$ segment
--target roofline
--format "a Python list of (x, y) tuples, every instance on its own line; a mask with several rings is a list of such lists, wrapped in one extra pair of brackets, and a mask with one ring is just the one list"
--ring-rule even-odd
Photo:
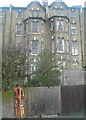
[[(12, 6), (11, 8), (12, 10), (17, 9), (26, 9), (26, 7), (18, 7)], [(10, 7), (0, 7), (2, 10), (6, 9), (10, 9)]]
[(24, 18), (23, 22), (29, 19), (42, 19), (45, 23), (46, 20), (41, 17), (29, 17), (25, 19)]
[(33, 1), (29, 3), (26, 8), (32, 4), (33, 3), (38, 3), (45, 11), (45, 8), (41, 5), (39, 1)]
[[(55, 3), (59, 3), (57, 2), (55, 1), (51, 3), (48, 7), (50, 7)], [(66, 7), (68, 8), (68, 7), (65, 3), (66, 2), (60, 2), (60, 3), (64, 3)]]
[(47, 20), (53, 19), (51, 18), (58, 17), (59, 19), (59, 17), (68, 19), (69, 22), (69, 18), (66, 16), (55, 16), (55, 15), (51, 17)]

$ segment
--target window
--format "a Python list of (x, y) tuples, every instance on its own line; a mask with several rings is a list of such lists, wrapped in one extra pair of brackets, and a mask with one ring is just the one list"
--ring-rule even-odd
[(61, 71), (64, 67), (65, 69), (65, 61), (66, 60), (62, 59), (58, 61), (58, 66)]
[(39, 32), (39, 22), (37, 21), (32, 21), (32, 22), (31, 26), (32, 24), (31, 28), (32, 32), (37, 32), (35, 33)]
[(69, 41), (67, 39), (67, 52), (69, 52)]
[(65, 48), (64, 38), (60, 38), (57, 40), (57, 44), (58, 52), (64, 52)]
[(70, 16), (71, 18), (75, 18), (76, 16), (76, 14), (75, 9), (74, 11), (70, 11)]
[(73, 68), (78, 68), (78, 62), (77, 61), (74, 61), (72, 62)]
[(17, 18), (23, 18), (23, 14), (22, 10), (18, 10), (17, 13)]
[(63, 21), (57, 21), (57, 30), (62, 30), (63, 31), (64, 30), (64, 26)]
[(30, 13), (30, 17), (39, 17), (40, 15), (40, 10), (30, 10), (29, 13)]
[(22, 24), (17, 24), (16, 27), (16, 35), (20, 35), (18, 36), (22, 35)]
[(72, 41), (72, 55), (77, 55), (78, 53), (78, 48), (77, 41)]
[(31, 54), (38, 54), (38, 40), (31, 40)]
[(35, 12), (35, 17), (39, 17), (40, 11), (38, 10), (36, 11)]
[(50, 24), (51, 30), (52, 32), (54, 30), (54, 26), (52, 21)]
[(71, 34), (77, 34), (77, 29), (76, 25), (72, 25), (71, 28)]
[(32, 10), (29, 11), (31, 17), (34, 17), (34, 11)]
[(52, 53), (56, 52), (55, 51), (55, 40), (52, 40)]
[(64, 13), (64, 8), (62, 6), (60, 7), (55, 6), (53, 9), (54, 10), (54, 14), (57, 15), (62, 15), (63, 11)]
[(29, 68), (31, 68), (31, 72), (32, 72), (36, 70), (36, 66), (35, 63), (31, 63), (31, 67)]

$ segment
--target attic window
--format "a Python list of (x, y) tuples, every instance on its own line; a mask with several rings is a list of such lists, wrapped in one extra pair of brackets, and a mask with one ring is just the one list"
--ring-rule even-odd
[(33, 9), (29, 11), (30, 17), (39, 17), (40, 13), (40, 11), (38, 7), (36, 10), (33, 10)]

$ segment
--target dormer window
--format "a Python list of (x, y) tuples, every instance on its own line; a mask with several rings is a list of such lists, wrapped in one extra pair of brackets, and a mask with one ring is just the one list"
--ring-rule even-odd
[(36, 10), (33, 9), (29, 11), (30, 15), (30, 17), (39, 17), (40, 15), (40, 11), (38, 7)]

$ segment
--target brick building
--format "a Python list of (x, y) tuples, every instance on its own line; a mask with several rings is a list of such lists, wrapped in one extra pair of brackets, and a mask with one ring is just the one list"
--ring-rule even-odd
[(85, 50), (82, 48), (85, 48), (84, 44), (85, 42), (84, 40), (85, 38), (83, 34), (84, 29), (83, 26), (84, 22), (84, 18), (83, 13), (84, 15), (84, 10), (85, 9), (80, 6), (76, 6), (68, 7), (64, 2), (60, 0), (56, 0), (50, 5), (48, 5), (48, 1), (47, 0), (43, 0), (43, 2), (41, 5), (38, 1), (34, 1), (30, 3), (27, 7), (15, 7), (11, 5), (9, 6), (11, 7), (0, 7), (0, 27), (2, 27), (2, 29), (0, 29), (0, 39), (2, 39), (2, 45), (4, 46), (8, 44), (10, 44), (9, 45), (14, 43), (16, 46), (20, 45), (26, 48), (27, 59), (29, 60), (33, 59), (33, 61), (31, 61), (30, 68), (31, 70), (35, 70), (35, 58), (39, 52), (46, 48), (50, 50), (52, 52), (53, 56), (53, 60), (55, 60), (59, 64), (59, 69), (68, 68), (73, 68), (80, 69), (84, 66), (86, 65), (85, 54)]

